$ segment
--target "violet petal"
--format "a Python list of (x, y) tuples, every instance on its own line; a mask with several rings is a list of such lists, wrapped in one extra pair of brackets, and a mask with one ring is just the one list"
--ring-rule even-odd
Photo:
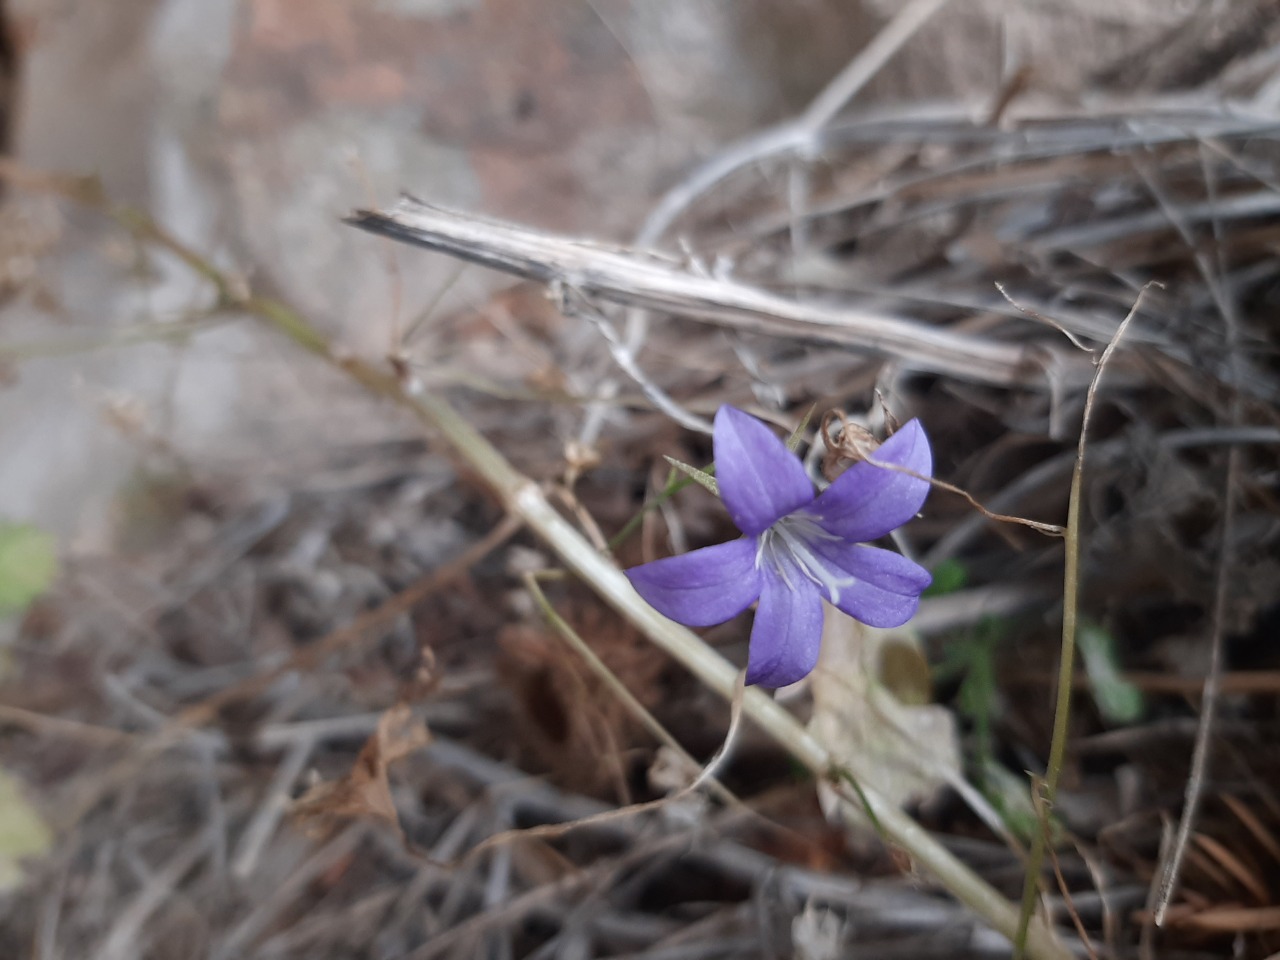
[[(869, 626), (883, 628), (896, 627), (908, 621), (916, 612), (921, 594), (931, 583), (931, 576), (922, 566), (894, 552), (862, 544), (853, 544), (823, 539), (809, 543), (811, 551), (829, 566), (835, 587), (823, 590), (827, 600), (844, 612)], [(843, 577), (845, 583), (837, 582)]]
[(814, 490), (798, 458), (762, 422), (730, 406), (721, 406), (715, 417), (713, 439), (717, 481), (722, 499), (732, 519), (741, 531), (751, 536), (758, 535), (777, 520), (814, 499)]
[(625, 571), (633, 586), (648, 603), (668, 618), (689, 626), (706, 626), (724, 622), (744, 611), (760, 594), (761, 573), (756, 564), (757, 543), (753, 538), (743, 538), (637, 566)]
[[(910, 520), (921, 508), (929, 491), (929, 483), (922, 479), (864, 461), (854, 465), (832, 483), (804, 512), (815, 519), (824, 529), (846, 540), (869, 541), (881, 537)], [(902, 467), (925, 478), (932, 475), (932, 457), (929, 442), (918, 420), (913, 419), (882, 444), (872, 456), (877, 462)]]
[(762, 575), (762, 589), (750, 640), (746, 683), (775, 688), (797, 682), (813, 670), (818, 658), (823, 624), (823, 604), (818, 589), (798, 570), (789, 571), (789, 582), (781, 577), (777, 571), (766, 565)]

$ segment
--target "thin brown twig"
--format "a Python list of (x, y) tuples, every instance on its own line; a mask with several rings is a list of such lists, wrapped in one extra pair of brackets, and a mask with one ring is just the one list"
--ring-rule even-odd
[[(1091, 960), (1098, 960), (1098, 956), (1075, 904), (1061, 867), (1061, 862), (1051, 838), (1046, 837), (1045, 844), (1058, 886), (1063, 898), (1063, 903), (1076, 929), (1084, 948)], [(1033, 787), (1030, 795), (1040, 829), (1047, 832), (1052, 829), (1045, 795), (1037, 788)]]
[[(414, 854), (433, 866), (453, 870), (470, 861), (480, 853), (524, 839), (555, 839), (580, 829), (612, 823), (671, 805), (709, 785), (716, 792), (727, 797), (733, 806), (749, 814), (755, 814), (718, 782), (716, 776), (731, 754), (741, 728), (745, 672), (740, 673), (736, 691), (731, 703), (730, 723), (722, 744), (706, 765), (699, 765), (683, 749), (625, 689), (624, 703), (644, 720), (647, 727), (698, 769), (698, 773), (691, 782), (673, 794), (648, 801), (626, 805), (565, 822), (506, 830), (490, 836), (449, 863), (436, 861), (416, 850)], [(556, 616), (553, 623), (567, 639), (572, 630), (552, 609), (537, 584), (537, 576), (531, 573), (524, 576), (526, 585), (543, 606), (544, 611)], [(580, 655), (589, 650), (574, 633), (578, 643), (571, 644)], [(598, 666), (611, 676), (602, 662)]]
[[(1224, 650), (1232, 548), (1241, 457), (1240, 446), (1229, 446), (1224, 480), (1223, 506), (1213, 606), (1211, 614), (1210, 657), (1202, 694), (1200, 716), (1180, 818), (1172, 852), (1163, 865), (1155, 894), (1154, 923), (1163, 926), (1190, 844), (1206, 781), (1213, 728), (1225, 665)], [(1146, 163), (1135, 156), (1132, 163), (1169, 222), (1181, 236), (1215, 301), (1225, 329), (1226, 360), (1230, 378), (1229, 418), (1231, 427), (1240, 427), (1244, 415), (1240, 393), (1239, 332), (1235, 307), (1221, 281), (1224, 271), (1216, 271), (1199, 247), (1184, 216), (1175, 207)], [(1210, 217), (1214, 229), (1215, 249), (1221, 256), (1222, 242), (1216, 192), (1206, 171)]]
[(1061, 867), (1060, 857), (1051, 843), (1048, 847), (1049, 858), (1058, 885), (1063, 897), (1063, 902), (1087, 954), (1093, 960), (1098, 960), (1098, 954), (1090, 938), (1076, 907)]
[[(1224, 445), (1241, 444), (1280, 445), (1280, 431), (1273, 427), (1254, 426), (1233, 428), (1195, 428), (1172, 430), (1157, 435), (1154, 440), (1164, 450), (1179, 450)], [(1021, 500), (1070, 474), (1075, 460), (1076, 450), (1066, 450), (1038, 464), (991, 497), (992, 503), (1011, 507)], [(929, 567), (955, 556), (983, 529), (982, 517), (969, 517), (961, 521), (939, 539), (923, 558), (924, 566)], [(1095, 463), (1113, 461), (1132, 450), (1132, 444), (1124, 438), (1112, 438), (1093, 443), (1090, 453)]]
[(216, 843), (216, 836), (212, 830), (206, 828), (185, 843), (159, 870), (151, 874), (144, 886), (132, 899), (127, 907), (117, 914), (96, 955), (101, 960), (123, 960), (143, 954), (142, 930), (147, 920), (169, 900), (175, 887), (207, 856)]
[(1257, 843), (1278, 863), (1280, 863), (1280, 845), (1275, 836), (1249, 808), (1246, 804), (1237, 797), (1228, 793), (1222, 793), (1219, 798), (1243, 824)]
[(1104, 953), (1108, 958), (1119, 957), (1118, 936), (1118, 923), (1117, 912), (1112, 905), (1105, 868), (1098, 861), (1096, 856), (1086, 851), (1081, 843), (1076, 843), (1076, 850), (1090, 874), (1095, 888), (1102, 917)]
[(1021, 303), (1010, 294), (1003, 283), (997, 282), (994, 286), (1005, 300), (1018, 311), (1027, 316), (1051, 327), (1065, 336), (1075, 347), (1087, 353), (1093, 353), (1092, 349), (1075, 335), (1072, 331), (1050, 316)]
[[(962, 497), (973, 508), (989, 520), (1025, 526), (1035, 530), (1047, 536), (1063, 537), (1066, 529), (1062, 526), (1021, 517), (996, 513), (986, 508), (966, 491), (950, 483), (931, 476), (919, 473), (899, 464), (877, 461), (870, 455), (863, 455), (862, 460), (878, 468), (906, 475), (926, 482), (932, 486)], [(828, 420), (824, 419), (822, 428), (825, 435), (828, 428)]]
[(259, 694), (286, 673), (313, 668), (335, 652), (358, 641), (409, 611), (428, 597), (450, 585), (517, 533), (523, 525), (518, 518), (507, 515), (483, 538), (470, 546), (456, 558), (424, 574), (408, 586), (374, 608), (360, 614), (349, 623), (332, 631), (315, 643), (299, 650), (281, 665), (221, 690), (184, 711), (175, 718), (174, 723), (189, 728), (206, 725), (227, 705)]
[[(1122, 671), (1117, 676), (1125, 683), (1146, 693), (1161, 694), (1175, 694), (1195, 700), (1204, 694), (1204, 680), (1150, 671)], [(1224, 671), (1220, 676), (1218, 689), (1221, 694), (1280, 694), (1280, 671), (1272, 670), (1256, 671)], [(1005, 682), (1015, 686), (1037, 686), (1051, 684), (1055, 678), (1048, 672), (1019, 671), (1003, 675)], [(1091, 689), (1092, 681), (1086, 676), (1077, 676), (1072, 680), (1074, 689)]]
[(128, 732), (50, 715), (7, 704), (0, 704), (0, 724), (11, 724), (35, 733), (53, 735), (84, 742), (99, 747), (109, 747), (133, 740), (137, 736)]
[(607, 884), (609, 877), (618, 875), (654, 856), (679, 849), (694, 842), (690, 835), (684, 832), (667, 836), (648, 844), (636, 844), (624, 853), (597, 863), (531, 889), (513, 898), (474, 915), (421, 945), (402, 960), (426, 960), (443, 955), (456, 955), (457, 948), (490, 927), (505, 920), (517, 918), (540, 905), (551, 902), (596, 883)]
[(1194, 824), (1203, 796), (1217, 704), (1223, 687), (1225, 625), (1229, 592), (1227, 572), (1230, 547), (1234, 532), (1235, 485), (1238, 481), (1240, 448), (1232, 445), (1228, 454), (1228, 465), (1224, 482), (1225, 496), (1218, 575), (1216, 581), (1210, 641), (1210, 660), (1201, 694), (1200, 722), (1197, 729), (1183, 807), (1172, 855), (1167, 862), (1158, 888), (1155, 921), (1158, 926), (1163, 924), (1179, 879), (1183, 860), (1194, 829)]
[(430, 572), (374, 609), (364, 612), (348, 624), (333, 631), (313, 645), (297, 651), (285, 663), (225, 688), (184, 710), (137, 745), (136, 749), (98, 777), (92, 788), (83, 790), (63, 825), (67, 828), (80, 820), (112, 790), (132, 778), (155, 756), (167, 749), (194, 729), (209, 725), (227, 705), (258, 695), (287, 673), (312, 667), (345, 646), (356, 642), (408, 611), (427, 597), (451, 584), (517, 532), (523, 524), (508, 514), (488, 535), (470, 547), (454, 560)]
[[(568, 645), (607, 686), (627, 711), (657, 740), (677, 755), (689, 770), (702, 772), (704, 768), (632, 693), (553, 606), (540, 585), (541, 581), (564, 578), (564, 570), (527, 572), (522, 579), (545, 618)], [(728, 803), (742, 803), (713, 777), (708, 784), (721, 799)]]
[(870, 461), (881, 468), (892, 469), (928, 481), (930, 485), (962, 497), (968, 504), (989, 520), (1025, 526), (1047, 536), (1062, 538), (1066, 531), (1063, 526), (1016, 516), (997, 513), (986, 508), (965, 490), (946, 481), (918, 474), (905, 468), (891, 464)]

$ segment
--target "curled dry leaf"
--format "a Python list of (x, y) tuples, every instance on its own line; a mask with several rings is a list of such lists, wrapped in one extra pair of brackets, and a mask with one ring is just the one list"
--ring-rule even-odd
[(849, 466), (873, 457), (881, 442), (869, 430), (857, 423), (848, 419), (842, 410), (830, 410), (823, 416), (820, 429), (826, 451), (821, 464), (821, 472), (828, 481), (833, 481)]
[(387, 773), (388, 766), (428, 744), (431, 736), (422, 721), (414, 717), (407, 704), (400, 704), (387, 710), (381, 717), (376, 731), (363, 746), (350, 772), (340, 780), (316, 784), (291, 805), (291, 813), (308, 829), (321, 832), (337, 822), (365, 818), (381, 820), (390, 824), (400, 831), (400, 824), (391, 794)]
[[(864, 625), (827, 606), (820, 661), (810, 680), (814, 705), (809, 732), (881, 794), (901, 805), (929, 800), (941, 787), (961, 779), (961, 757), (954, 716), (946, 708), (932, 704), (929, 668), (916, 635), (909, 628), (877, 629)], [(843, 799), (832, 787), (822, 783), (819, 798), (827, 818), (855, 829), (867, 829), (870, 825), (860, 807)]]

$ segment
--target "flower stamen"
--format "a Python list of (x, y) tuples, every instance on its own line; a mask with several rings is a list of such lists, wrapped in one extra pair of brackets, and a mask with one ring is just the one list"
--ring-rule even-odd
[(839, 542), (839, 538), (832, 535), (807, 518), (791, 516), (782, 518), (761, 535), (757, 564), (766, 557), (790, 589), (795, 589), (788, 575), (788, 568), (798, 569), (807, 579), (826, 592), (831, 603), (838, 604), (841, 590), (857, 584), (857, 579), (851, 575), (838, 573), (813, 550), (812, 544), (823, 539)]

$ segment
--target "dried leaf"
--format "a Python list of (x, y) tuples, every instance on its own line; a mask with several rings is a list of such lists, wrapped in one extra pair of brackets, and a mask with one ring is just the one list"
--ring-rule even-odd
[[(848, 419), (842, 410), (830, 410), (824, 416), (819, 429), (826, 448), (821, 467), (822, 474), (833, 482), (847, 467), (871, 458), (882, 443), (868, 429)], [(839, 423), (839, 430), (833, 430), (833, 425)]]
[[(961, 758), (954, 716), (945, 708), (931, 704), (930, 670), (915, 634), (908, 629), (879, 630), (865, 626), (828, 606), (823, 635), (821, 660), (811, 680), (814, 709), (808, 730), (831, 751), (836, 760), (847, 762), (873, 782), (877, 791), (900, 805), (927, 800), (941, 787), (961, 778)], [(860, 807), (845, 800), (830, 787), (822, 786), (820, 800), (828, 818), (859, 829), (869, 826)]]
[(338, 781), (317, 784), (292, 804), (291, 812), (309, 827), (321, 829), (330, 825), (332, 821), (371, 818), (385, 821), (400, 830), (398, 817), (391, 794), (387, 771), (389, 765), (423, 747), (430, 741), (430, 735), (424, 724), (413, 716), (408, 705), (400, 704), (386, 711), (381, 718), (377, 730), (363, 746), (350, 773)]

